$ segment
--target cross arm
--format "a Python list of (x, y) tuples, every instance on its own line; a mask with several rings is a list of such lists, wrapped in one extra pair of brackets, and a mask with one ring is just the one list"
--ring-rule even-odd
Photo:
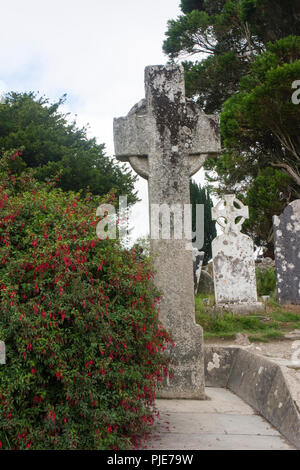
[(121, 161), (128, 161), (128, 158), (132, 156), (147, 156), (149, 151), (148, 148), (148, 135), (147, 116), (131, 115), (133, 116), (128, 116), (114, 119), (114, 140), (116, 157)]
[[(219, 117), (216, 115), (207, 115), (200, 109), (196, 103), (192, 102), (187, 102), (187, 115), (196, 121), (190, 142), (189, 155), (199, 155), (203, 154), (210, 155), (216, 155), (220, 153), (221, 149), (221, 141), (219, 127)], [(184, 131), (189, 132), (189, 128), (184, 128)]]
[(199, 109), (195, 103), (188, 103), (187, 107), (188, 115), (194, 116), (196, 123), (190, 139), (188, 135), (189, 129), (184, 127), (183, 130), (187, 135), (187, 140), (189, 147), (188, 151), (189, 155), (190, 177), (197, 173), (204, 163), (207, 157), (211, 155), (217, 155), (221, 150), (221, 145), (219, 129), (219, 118), (215, 115), (206, 115)]
[(116, 157), (119, 161), (129, 162), (138, 175), (146, 179), (149, 177), (149, 165), (147, 157), (149, 153), (149, 138), (151, 134), (149, 119), (146, 110), (145, 100), (142, 100), (135, 105), (126, 117), (116, 118), (114, 120), (114, 141)]
[(149, 119), (146, 108), (145, 100), (142, 100), (132, 108), (126, 117), (115, 118), (113, 127), (114, 133), (114, 139), (115, 151), (117, 159), (121, 161), (129, 161), (128, 157), (144, 157), (148, 156), (149, 150), (149, 141), (151, 134)]

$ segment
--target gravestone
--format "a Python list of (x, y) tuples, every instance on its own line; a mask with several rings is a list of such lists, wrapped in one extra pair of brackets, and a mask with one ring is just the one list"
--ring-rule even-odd
[(248, 207), (246, 206), (233, 195), (225, 195), (221, 201), (212, 209), (212, 218), (217, 221), (223, 230), (223, 234), (215, 238), (212, 243), (213, 265), (216, 307), (222, 309), (231, 311), (242, 314), (265, 310), (263, 304), (257, 301), (256, 274), (255, 269), (253, 241), (247, 236), (241, 233), (242, 224), (248, 216)]
[[(171, 363), (175, 368), (174, 379), (165, 381), (159, 395), (163, 398), (188, 398), (205, 399), (204, 384), (203, 335), (201, 327), (195, 323), (193, 265), (191, 237), (191, 221), (189, 180), (202, 166), (207, 156), (220, 152), (220, 142), (218, 120), (217, 116), (206, 116), (194, 102), (185, 98), (184, 71), (182, 66), (167, 65), (169, 66), (150, 66), (145, 68), (145, 84), (146, 98), (133, 107), (127, 116), (114, 120), (114, 136), (116, 157), (121, 161), (128, 161), (136, 172), (148, 181), (150, 213), (150, 228), (151, 250), (154, 255), (155, 282), (162, 294), (160, 309), (160, 319), (165, 328), (170, 332), (175, 343), (175, 347), (170, 349)], [(164, 237), (165, 227), (160, 217), (162, 206), (170, 208), (171, 229), (168, 236)], [(183, 233), (182, 224), (185, 212), (188, 229)], [(176, 206), (177, 213), (172, 212)]]
[(300, 200), (298, 199), (289, 204), (281, 215), (273, 217), (275, 252), (275, 256), (277, 283), (277, 293), (278, 299), (281, 304), (300, 304)]
[(202, 267), (203, 262), (205, 253), (201, 251), (200, 252), (197, 248), (193, 248), (193, 263), (194, 283), (194, 293), (197, 294), (198, 290)]
[(0, 341), (0, 364), (6, 364), (6, 356), (5, 343), (2, 341)]
[(214, 285), (213, 276), (203, 268), (202, 267), (198, 288), (198, 293), (205, 294), (213, 294), (214, 292)]

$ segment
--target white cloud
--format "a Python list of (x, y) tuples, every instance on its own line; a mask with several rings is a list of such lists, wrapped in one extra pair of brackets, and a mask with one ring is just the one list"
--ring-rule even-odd
[[(7, 90), (24, 91), (37, 91), (53, 99), (59, 98), (64, 92), (70, 96), (64, 108), (78, 115), (78, 121), (80, 125), (90, 124), (89, 136), (96, 136), (99, 143), (105, 142), (108, 155), (113, 153), (112, 121), (114, 117), (126, 115), (130, 108), (144, 96), (144, 68), (148, 65), (166, 63), (167, 57), (162, 54), (162, 44), (169, 19), (176, 18), (180, 13), (179, 6), (180, 0), (115, 0), (111, 2), (104, 0), (18, 0), (3, 1), (1, 7), (0, 50), (0, 93)], [(134, 207), (135, 237), (148, 232), (148, 215), (147, 182), (142, 180), (136, 185), (143, 202)]]

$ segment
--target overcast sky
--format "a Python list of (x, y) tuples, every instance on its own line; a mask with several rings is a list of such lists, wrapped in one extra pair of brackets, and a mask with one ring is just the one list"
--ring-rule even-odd
[[(146, 65), (165, 64), (168, 58), (161, 51), (168, 20), (176, 18), (180, 13), (179, 6), (180, 0), (58, 0), (1, 0), (0, 52), (0, 93), (8, 91), (38, 91), (55, 101), (66, 92), (68, 96), (65, 110), (77, 115), (77, 122), (81, 125), (90, 124), (89, 136), (95, 136), (99, 143), (105, 143), (108, 156), (114, 154), (112, 128), (113, 118), (126, 115), (132, 106), (144, 96), (144, 69)], [(133, 211), (134, 230), (133, 239), (148, 232), (148, 214), (147, 183), (140, 179), (137, 186), (142, 203), (137, 204)]]

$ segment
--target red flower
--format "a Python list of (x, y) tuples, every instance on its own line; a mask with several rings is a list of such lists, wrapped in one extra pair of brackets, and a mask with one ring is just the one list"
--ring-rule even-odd
[(99, 270), (102, 271), (103, 266), (103, 262), (99, 265), (98, 270), (99, 272)]

